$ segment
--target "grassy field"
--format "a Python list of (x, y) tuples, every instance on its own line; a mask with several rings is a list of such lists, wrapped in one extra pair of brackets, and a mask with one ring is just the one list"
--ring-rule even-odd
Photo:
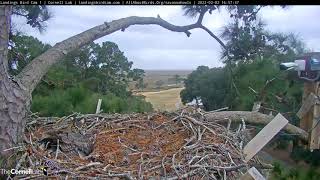
[[(135, 89), (134, 82), (130, 85), (130, 89), (136, 94), (142, 95), (146, 97), (146, 101), (150, 102), (155, 110), (164, 111), (173, 111), (183, 106), (181, 102), (180, 95), (181, 90), (184, 88), (184, 84), (182, 80), (181, 83), (175, 84), (175, 82), (172, 82), (172, 78), (177, 75), (184, 79), (193, 71), (191, 70), (146, 70), (145, 73), (144, 82), (148, 84), (146, 88), (141, 93), (141, 90)], [(159, 88), (157, 87), (156, 82), (160, 80), (165, 83)]]
[(183, 88), (172, 88), (174, 89), (165, 90), (154, 92), (144, 92), (138, 93), (146, 97), (146, 101), (150, 102), (155, 110), (164, 111), (164, 110), (169, 111), (173, 111), (183, 106), (181, 102), (180, 95), (180, 93)]

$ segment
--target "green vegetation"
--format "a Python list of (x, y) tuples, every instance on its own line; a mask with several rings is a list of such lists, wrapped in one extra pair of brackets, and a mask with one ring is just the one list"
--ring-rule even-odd
[(94, 113), (97, 105), (98, 99), (102, 99), (102, 103), (101, 108), (102, 112), (115, 113), (138, 112), (145, 112), (152, 111), (152, 105), (144, 101), (143, 97), (130, 96), (126, 98), (122, 98), (110, 93), (104, 95), (93, 92), (82, 87), (73, 87), (64, 90), (60, 89), (50, 91), (50, 93), (48, 96), (38, 95), (34, 95), (31, 110), (34, 112), (39, 112), (40, 115), (51, 116), (62, 116), (70, 114), (73, 112), (90, 113)]
[(320, 179), (320, 172), (316, 170), (318, 169), (311, 167), (313, 168), (306, 169), (305, 167), (295, 168), (288, 168), (284, 167), (278, 163), (274, 163), (274, 167), (270, 178), (272, 180), (288, 180), (286, 179), (293, 180), (316, 180)]
[(148, 83), (145, 83), (142, 77), (141, 80), (140, 78), (136, 84), (135, 83), (135, 88), (138, 89), (140, 89), (142, 92), (148, 85)]
[[(105, 42), (101, 45), (93, 43), (82, 48), (67, 55), (63, 61), (53, 66), (42, 80), (33, 93), (33, 99), (30, 111), (37, 112), (42, 116), (62, 116), (67, 115), (73, 112), (90, 113), (94, 113), (98, 99), (100, 98), (103, 100), (101, 109), (106, 113), (143, 112), (148, 111), (152, 111), (152, 105), (148, 103), (141, 97), (132, 96), (128, 88), (129, 82), (134, 81), (142, 82), (144, 71), (140, 69), (132, 69), (132, 62), (128, 61), (115, 43), (109, 42)], [(14, 35), (11, 40), (12, 48), (9, 52), (9, 59), (11, 63), (10, 72), (15, 75), (20, 72), (22, 68), (34, 58), (48, 49), (50, 45), (44, 44), (34, 37), (21, 35)]]
[[(308, 52), (302, 40), (293, 34), (272, 33), (265, 30), (265, 26), (260, 19), (241, 18), (237, 15), (229, 26), (225, 27), (222, 37), (226, 42), (226, 46), (221, 56), (222, 61), (226, 64), (223, 68), (209, 68), (205, 66), (198, 67), (196, 71), (192, 72), (185, 81), (185, 89), (181, 91), (182, 102), (186, 103), (196, 99), (202, 101), (205, 110), (209, 111), (227, 106), (232, 110), (244, 110), (251, 111), (254, 102), (261, 102), (263, 114), (276, 113), (280, 112), (288, 118), (292, 124), (297, 125), (299, 122), (295, 114), (301, 106), (302, 92), (303, 85), (301, 81), (298, 81), (295, 74), (288, 72), (281, 72), (278, 65), (283, 62), (293, 61), (298, 56), (304, 53)], [(275, 142), (278, 146), (283, 148), (289, 141), (293, 141), (293, 147), (291, 155), (295, 160), (303, 160), (310, 165), (315, 166), (319, 165), (318, 161), (320, 152), (316, 151), (310, 152), (302, 147), (298, 146), (298, 141), (295, 136), (284, 136), (278, 135)], [(275, 173), (275, 179), (319, 179), (319, 174), (312, 170), (302, 170), (280, 171), (276, 166)]]
[(226, 98), (229, 92), (227, 90), (228, 85), (226, 79), (228, 74), (226, 73), (224, 69), (220, 68), (216, 68), (210, 69), (205, 66), (199, 66), (197, 70), (191, 73), (185, 81), (185, 89), (181, 93), (181, 98), (183, 103), (191, 102), (194, 99), (201, 99), (204, 106), (205, 110), (211, 110), (219, 108), (227, 104)]

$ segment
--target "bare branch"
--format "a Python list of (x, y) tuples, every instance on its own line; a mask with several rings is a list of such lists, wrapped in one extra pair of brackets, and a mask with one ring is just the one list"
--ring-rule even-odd
[(226, 50), (227, 50), (227, 48), (225, 44), (224, 44), (220, 38), (219, 38), (211, 31), (206, 27), (202, 25), (199, 27), (204, 30), (212, 37), (219, 42), (220, 45)]
[(199, 25), (201, 25), (203, 20), (203, 18), (205, 14), (207, 11), (208, 10), (202, 10), (199, 15), (199, 17), (197, 23)]
[(190, 30), (198, 28), (204, 29), (206, 31), (213, 37), (225, 48), (224, 43), (208, 29), (200, 24), (205, 13), (203, 13), (199, 18), (197, 22), (193, 24), (182, 26), (177, 26), (167, 22), (158, 16), (157, 18), (153, 17), (141, 17), (133, 16), (112, 21), (112, 22), (96, 26), (90, 29), (79, 34), (69, 38), (57, 44), (44, 53), (39, 56), (30, 62), (22, 71), (18, 76), (20, 80), (22, 85), (26, 88), (29, 93), (31, 93), (41, 79), (47, 72), (52, 65), (60, 60), (66, 54), (95, 40), (102, 37), (113, 33), (119, 30), (123, 31), (127, 28), (132, 25), (158, 25), (164, 28), (174, 32), (184, 32), (188, 36), (190, 36)]

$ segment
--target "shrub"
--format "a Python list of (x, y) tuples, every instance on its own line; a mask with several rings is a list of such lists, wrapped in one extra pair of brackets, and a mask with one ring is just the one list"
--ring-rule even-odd
[(58, 90), (58, 91), (51, 92), (49, 96), (34, 96), (33, 99), (31, 109), (34, 112), (39, 112), (40, 115), (49, 116), (61, 116), (72, 113), (72, 105), (67, 99), (66, 92), (65, 94), (62, 90)]
[(306, 169), (306, 167), (296, 168), (286, 168), (284, 167), (278, 163), (274, 163), (274, 167), (272, 171), (271, 178), (269, 179), (274, 180), (316, 180), (320, 179), (320, 173), (318, 172), (317, 172), (316, 168), (313, 167)]
[(104, 113), (119, 113), (142, 112), (147, 112), (152, 111), (152, 105), (144, 100), (145, 99), (141, 97), (129, 96), (123, 97), (119, 97), (111, 93), (105, 95), (93, 92), (80, 86), (79, 87), (75, 87), (64, 90), (53, 90), (47, 95), (40, 94), (34, 95), (31, 108), (32, 112), (38, 112), (42, 116), (64, 116), (69, 114), (73, 112), (78, 112), (86, 114), (89, 113), (95, 113), (96, 106), (98, 101), (98, 99), (102, 99), (102, 103), (101, 108)]

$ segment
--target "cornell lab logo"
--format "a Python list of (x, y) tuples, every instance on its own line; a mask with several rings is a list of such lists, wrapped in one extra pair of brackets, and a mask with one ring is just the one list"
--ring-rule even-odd
[(22, 170), (10, 169), (12, 170), (0, 169), (0, 175), (6, 175), (10, 178), (14, 178), (17, 175), (24, 175), (39, 174), (43, 174), (47, 176), (48, 175), (48, 171), (47, 173), (48, 167), (46, 166), (42, 166), (38, 168), (40, 169), (35, 171), (31, 169)]
[(22, 175), (20, 174), (26, 175), (30, 175), (34, 173), (32, 169), (21, 170), (11, 169), (12, 170), (1, 169), (0, 172), (1, 175), (7, 175), (12, 178), (16, 175)]

